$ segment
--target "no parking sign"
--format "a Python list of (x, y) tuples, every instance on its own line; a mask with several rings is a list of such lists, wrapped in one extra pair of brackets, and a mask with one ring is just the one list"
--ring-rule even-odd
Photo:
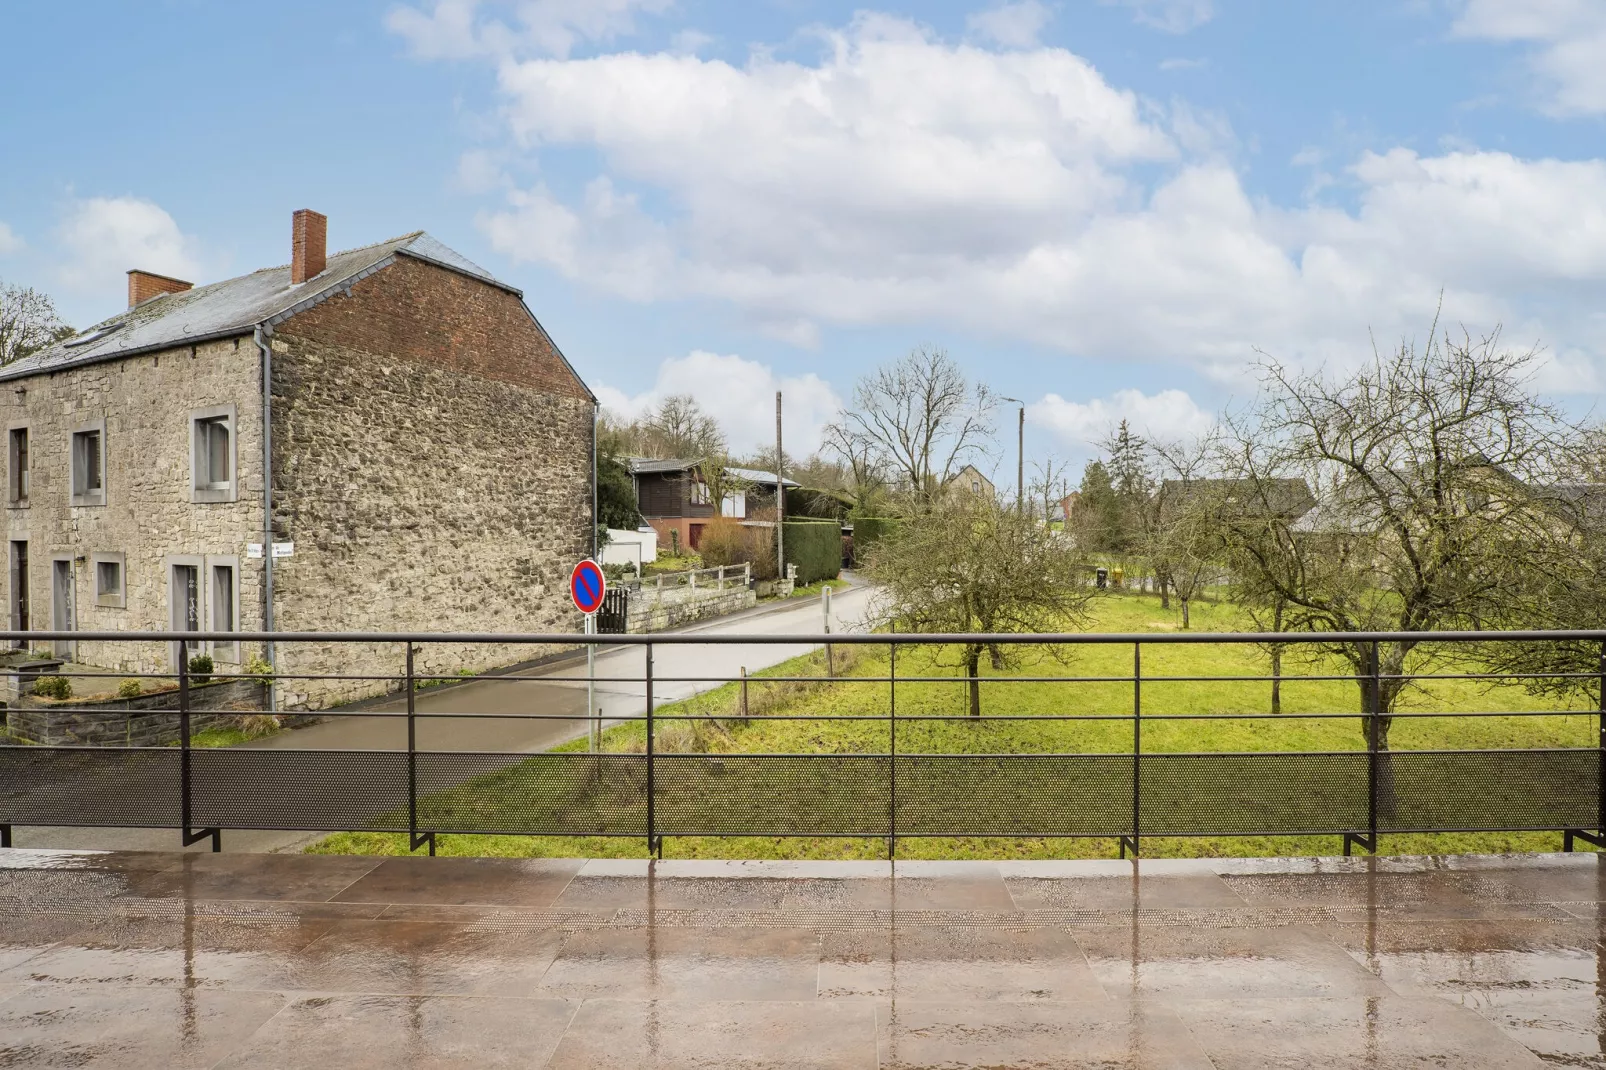
[(606, 591), (606, 578), (601, 568), (594, 560), (584, 559), (575, 566), (571, 574), (570, 591), (573, 602), (580, 611), (588, 615), (595, 614), (601, 607)]

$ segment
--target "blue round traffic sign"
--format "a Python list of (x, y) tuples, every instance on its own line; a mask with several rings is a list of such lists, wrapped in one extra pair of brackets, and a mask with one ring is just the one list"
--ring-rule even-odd
[(570, 585), (570, 592), (574, 603), (581, 612), (588, 614), (596, 613), (602, 605), (606, 589), (606, 578), (601, 568), (594, 560), (584, 559), (575, 566), (571, 574)]

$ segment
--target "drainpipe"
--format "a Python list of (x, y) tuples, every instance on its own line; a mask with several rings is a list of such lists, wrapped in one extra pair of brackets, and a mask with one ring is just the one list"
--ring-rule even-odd
[[(264, 632), (274, 632), (274, 599), (272, 529), (273, 495), (272, 490), (271, 381), (272, 373), (272, 356), (268, 338), (272, 330), (264, 323), (256, 326), (252, 337), (261, 354), (262, 380), (262, 405), (261, 428), (263, 447), (263, 535), (264, 593), (262, 623)], [(276, 644), (270, 640), (265, 645), (266, 658), (272, 671), (276, 671)], [(277, 685), (275, 680), (268, 687), (269, 712), (277, 712)]]
[(599, 407), (595, 401), (593, 407), (591, 432), (591, 559), (598, 560), (598, 541), (599, 511), (598, 481), (597, 430)]

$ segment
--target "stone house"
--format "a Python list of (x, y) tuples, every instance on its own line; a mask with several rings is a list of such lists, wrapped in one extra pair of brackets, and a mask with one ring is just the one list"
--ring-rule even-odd
[(996, 491), (993, 482), (972, 464), (966, 464), (948, 479), (947, 486), (950, 492), (980, 498), (992, 499), (996, 497)]
[[(579, 631), (580, 621), (564, 592), (569, 567), (592, 550), (594, 397), (513, 288), (422, 232), (328, 256), (325, 217), (305, 209), (293, 215), (291, 263), (201, 287), (139, 270), (130, 271), (128, 309), (66, 341), (0, 369), (0, 409), (7, 433), (7, 602), (12, 630), (399, 631)], [(206, 643), (221, 671), (267, 655), (278, 672), (398, 673), (399, 646)], [(127, 671), (172, 671), (177, 648), (83, 641), (58, 643), (59, 655)], [(526, 647), (423, 647), (419, 671), (480, 669), (541, 653)], [(317, 707), (384, 688), (383, 683), (281, 681), (275, 699), (284, 707)]]

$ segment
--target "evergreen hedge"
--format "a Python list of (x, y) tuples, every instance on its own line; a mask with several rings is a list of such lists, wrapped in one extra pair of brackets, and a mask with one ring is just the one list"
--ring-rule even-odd
[(814, 583), (822, 579), (835, 578), (839, 575), (842, 555), (841, 525), (834, 521), (788, 520), (784, 524), (784, 547), (786, 563), (797, 565), (797, 582), (804, 585)]

